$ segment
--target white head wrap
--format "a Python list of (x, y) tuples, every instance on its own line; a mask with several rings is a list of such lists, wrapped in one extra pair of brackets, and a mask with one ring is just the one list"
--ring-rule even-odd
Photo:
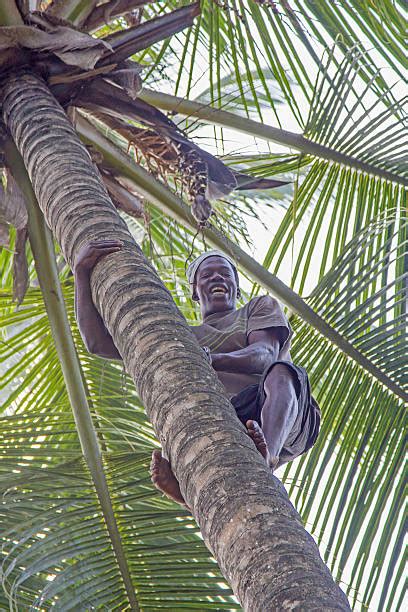
[(221, 251), (217, 250), (211, 250), (204, 253), (199, 256), (194, 260), (190, 264), (187, 269), (186, 274), (188, 281), (191, 285), (194, 283), (195, 276), (198, 268), (202, 262), (206, 259), (210, 257), (216, 256), (221, 257), (227, 260), (236, 272), (236, 266), (232, 258)]

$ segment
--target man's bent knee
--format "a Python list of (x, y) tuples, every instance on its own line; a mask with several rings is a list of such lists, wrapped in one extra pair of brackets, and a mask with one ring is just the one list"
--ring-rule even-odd
[(283, 363), (276, 363), (269, 371), (264, 380), (264, 387), (266, 394), (269, 391), (275, 391), (278, 387), (281, 389), (286, 387), (294, 391), (296, 396), (299, 396), (300, 386), (298, 377), (291, 367)]

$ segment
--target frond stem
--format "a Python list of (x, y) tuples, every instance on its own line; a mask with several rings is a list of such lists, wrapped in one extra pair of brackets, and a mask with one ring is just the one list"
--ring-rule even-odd
[(225, 111), (179, 97), (144, 88), (138, 96), (144, 101), (163, 110), (170, 111), (190, 117), (196, 117), (205, 123), (228, 128), (265, 140), (277, 143), (314, 156), (335, 162), (383, 179), (408, 186), (408, 179), (392, 172), (387, 171), (372, 164), (366, 163), (352, 156), (342, 153), (331, 148), (317, 143), (301, 135), (277, 128)]
[(28, 220), (29, 238), (35, 261), (37, 273), (58, 355), (61, 365), (83, 453), (92, 477), (117, 561), (131, 606), (132, 610), (139, 612), (139, 607), (114, 512), (104, 469), (98, 438), (90, 412), (88, 399), (79, 360), (72, 336), (56, 265), (53, 240), (51, 232), (47, 226), (39, 206), (23, 161), (13, 141), (7, 140), (4, 148), (8, 165), (13, 168), (13, 173), (24, 195), (28, 210)]
[[(321, 334), (339, 347), (341, 351), (351, 358), (397, 396), (406, 401), (408, 394), (363, 354), (359, 351), (345, 338), (331, 326), (295, 292), (278, 278), (267, 270), (238, 246), (227, 238), (213, 226), (209, 225), (204, 231), (204, 235), (213, 246), (223, 250), (233, 256), (241, 268), (254, 280), (275, 296), (283, 303)], [(166, 186), (157, 180), (143, 168), (132, 161), (120, 148), (115, 145), (86, 119), (78, 113), (76, 128), (80, 137), (85, 143), (90, 144), (102, 153), (107, 164), (115, 169), (123, 176), (133, 182), (139, 193), (147, 198), (173, 219), (179, 222), (193, 232), (197, 230), (197, 225), (188, 206), (177, 196), (170, 191)]]

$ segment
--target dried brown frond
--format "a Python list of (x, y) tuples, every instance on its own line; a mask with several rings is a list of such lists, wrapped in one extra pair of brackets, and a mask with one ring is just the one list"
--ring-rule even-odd
[(103, 180), (111, 198), (115, 206), (129, 215), (136, 218), (144, 218), (145, 222), (147, 219), (147, 212), (144, 207), (142, 196), (134, 191), (134, 189), (130, 189), (128, 185), (124, 186), (121, 183), (121, 177), (117, 177), (104, 166), (99, 167), (101, 171)]
[(194, 149), (187, 147), (184, 143), (175, 141), (169, 137), (150, 129), (132, 128), (133, 136), (128, 142), (133, 148), (137, 162), (141, 163), (144, 161), (150, 172), (155, 176), (167, 183), (170, 177), (180, 195), (186, 195), (190, 201), (192, 213), (200, 226), (205, 225), (212, 213), (212, 207), (206, 197), (208, 178), (207, 166)]
[(207, 170), (206, 165), (195, 150), (186, 146), (183, 142), (180, 142), (153, 129), (137, 127), (113, 117), (98, 112), (96, 116), (109, 127), (126, 139), (134, 153), (136, 162), (146, 166), (153, 176), (165, 182), (172, 179), (178, 192), (188, 197), (192, 203), (198, 195), (205, 197), (207, 182)]
[(5, 173), (7, 182), (5, 191), (0, 177), (0, 244), (8, 246), (9, 229), (12, 224), (16, 230), (13, 260), (13, 300), (20, 304), (23, 300), (28, 287), (29, 281), (28, 266), (25, 248), (28, 236), (27, 229), (27, 223), (28, 219), (25, 198), (11, 172), (7, 168)]

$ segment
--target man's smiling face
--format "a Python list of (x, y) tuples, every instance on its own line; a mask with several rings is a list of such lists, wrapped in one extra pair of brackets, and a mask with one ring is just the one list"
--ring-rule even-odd
[(235, 310), (238, 287), (234, 270), (230, 263), (222, 257), (216, 256), (211, 256), (204, 260), (200, 265), (195, 276), (194, 291), (193, 295), (196, 294), (200, 303), (203, 318), (217, 312), (222, 312)]

